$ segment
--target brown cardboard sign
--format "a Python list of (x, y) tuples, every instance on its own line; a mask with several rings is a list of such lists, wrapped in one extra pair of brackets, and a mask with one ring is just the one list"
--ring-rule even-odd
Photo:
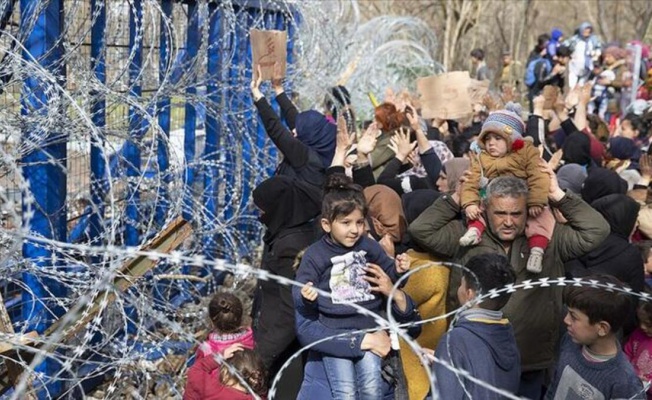
[(274, 63), (278, 62), (281, 67), (282, 74), (285, 76), (286, 70), (287, 48), (287, 31), (252, 29), (250, 32), (250, 38), (253, 56), (253, 66), (261, 65), (262, 80), (270, 80), (273, 76)]
[(471, 81), (468, 71), (456, 71), (417, 79), (417, 90), (419, 94), (422, 107), (422, 117), (427, 118), (454, 119), (467, 117), (472, 114), (472, 102), (469, 93), (469, 88)]
[(490, 81), (486, 80), (481, 81), (474, 79), (470, 79), (470, 84), (468, 89), (470, 98), (472, 103), (482, 103), (485, 95), (489, 92)]

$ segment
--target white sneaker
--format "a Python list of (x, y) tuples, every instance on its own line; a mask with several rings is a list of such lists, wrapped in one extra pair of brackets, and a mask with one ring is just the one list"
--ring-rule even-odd
[(542, 264), (544, 252), (544, 249), (538, 247), (534, 247), (530, 250), (530, 254), (528, 259), (526, 268), (529, 272), (539, 274), (542, 270)]
[(473, 227), (468, 229), (464, 235), (459, 239), (459, 244), (464, 247), (477, 245), (481, 242), (481, 237), (480, 233), (478, 229)]

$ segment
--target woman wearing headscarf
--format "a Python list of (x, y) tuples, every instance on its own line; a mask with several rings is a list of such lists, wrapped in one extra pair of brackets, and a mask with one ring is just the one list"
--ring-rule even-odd
[[(591, 206), (599, 212), (607, 221), (611, 228), (609, 236), (594, 250), (575, 260), (568, 262), (565, 266), (567, 274), (573, 277), (580, 277), (600, 273), (604, 273), (614, 276), (637, 292), (643, 291), (645, 282), (643, 263), (640, 252), (636, 246), (630, 243), (630, 238), (636, 226), (640, 206), (636, 201), (624, 194), (611, 194), (592, 201)], [(629, 333), (635, 326), (633, 307), (629, 320), (624, 328), (625, 334)]]
[[(292, 132), (286, 128), (265, 98), (259, 88), (262, 81), (259, 65), (253, 75), (251, 86), (254, 102), (262, 122), (268, 135), (283, 155), (283, 159), (276, 169), (275, 175), (283, 175), (297, 178), (321, 188), (324, 181), (324, 171), (331, 163), (335, 151), (336, 131), (336, 126), (328, 121), (325, 116), (314, 110), (305, 111), (300, 113), (281, 91), (278, 99), (287, 122)], [(275, 87), (279, 84), (275, 82)]]
[(453, 193), (456, 191), (459, 184), (459, 180), (470, 167), (470, 161), (468, 158), (455, 158), (448, 161), (443, 164), (439, 177), (436, 183), (438, 191), (442, 193)]
[(609, 139), (609, 147), (605, 163), (605, 167), (618, 173), (628, 184), (628, 190), (632, 190), (635, 184), (639, 181), (641, 177), (638, 171), (638, 160), (640, 157), (640, 150), (634, 141), (629, 138), (619, 136)]
[(375, 240), (379, 241), (386, 236), (390, 238), (392, 242), (399, 244), (407, 229), (407, 225), (403, 210), (401, 199), (391, 188), (383, 185), (374, 185), (364, 189), (363, 193), (367, 202), (368, 208), (367, 218), (369, 227), (369, 232)]
[[(422, 319), (427, 320), (443, 315), (447, 312), (446, 302), (450, 272), (448, 268), (438, 263), (437, 259), (413, 243), (408, 243), (411, 248), (407, 253), (410, 259), (410, 270), (422, 269), (412, 274), (403, 289), (412, 299), (416, 305)], [(427, 373), (419, 358), (401, 338), (401, 359), (408, 387), (409, 400), (423, 399), (430, 390), (430, 384)], [(433, 203), (440, 193), (428, 190), (418, 190), (403, 196), (403, 206), (408, 224), (418, 217), (421, 213)], [(447, 320), (443, 318), (423, 325), (421, 333), (416, 340), (422, 348), (434, 349), (447, 329)]]
[(603, 168), (596, 167), (589, 170), (588, 175), (584, 182), (581, 192), (581, 197), (586, 203), (591, 204), (596, 200), (602, 197), (612, 194), (625, 194), (627, 191), (627, 182), (623, 179), (614, 171)]
[[(253, 192), (253, 202), (260, 210), (260, 220), (267, 228), (264, 237), (264, 247), (261, 268), (269, 273), (290, 279), (294, 278), (293, 264), (298, 253), (317, 240), (317, 231), (314, 221), (321, 211), (321, 192), (312, 185), (298, 179), (285, 176), (276, 176), (263, 181)], [(279, 283), (273, 280), (260, 280), (255, 312), (254, 335), (257, 349), (272, 377), (294, 350), (293, 343), (296, 339), (294, 309), (291, 287)], [(297, 391), (300, 383), (296, 382)]]

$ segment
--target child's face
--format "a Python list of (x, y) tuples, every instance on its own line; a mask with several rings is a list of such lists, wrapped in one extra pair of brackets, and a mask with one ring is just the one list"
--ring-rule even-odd
[(638, 132), (634, 130), (632, 125), (630, 121), (628, 120), (623, 120), (620, 127), (621, 131), (621, 136), (632, 139), (636, 138), (638, 136)]
[(507, 152), (507, 143), (505, 139), (499, 135), (494, 133), (488, 133), (484, 138), (484, 142), (485, 148), (488, 154), (494, 157), (500, 157), (504, 156)]
[(587, 315), (583, 312), (570, 306), (564, 321), (567, 327), (567, 331), (574, 343), (590, 346), (598, 339), (608, 333), (604, 331), (604, 324), (600, 323), (591, 324)]
[(642, 331), (649, 337), (652, 337), (652, 321), (649, 317), (643, 310), (643, 309), (640, 305), (637, 309), (637, 315), (639, 322), (639, 326)]
[(343, 246), (349, 248), (354, 246), (357, 242), (359, 238), (365, 234), (365, 220), (361, 210), (357, 209), (345, 216), (338, 216), (335, 220), (331, 222), (324, 218), (320, 221), (325, 232), (329, 233), (332, 239)]

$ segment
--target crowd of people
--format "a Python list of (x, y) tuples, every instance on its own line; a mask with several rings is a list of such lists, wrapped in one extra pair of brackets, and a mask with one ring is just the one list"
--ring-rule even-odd
[[(262, 124), (283, 157), (274, 175), (256, 187), (252, 196), (266, 230), (261, 269), (296, 283), (289, 285), (261, 278), (251, 315), (244, 311), (240, 297), (220, 291), (208, 306), (213, 329), (197, 352), (188, 376), (185, 399), (247, 399), (267, 396), (272, 381), (280, 373), (284, 395), (277, 398), (322, 399), (498, 399), (510, 394), (531, 399), (652, 399), (652, 304), (639, 294), (650, 290), (652, 266), (652, 157), (650, 120), (652, 116), (646, 86), (634, 87), (634, 72), (646, 83), (648, 48), (643, 46), (641, 61), (627, 48), (600, 42), (586, 22), (568, 40), (559, 28), (541, 36), (522, 70), (507, 51), (487, 97), (471, 107), (469, 118), (450, 120), (422, 118), (419, 101), (408, 93), (386, 92), (371, 121), (358, 122), (349, 91), (341, 85), (328, 91), (322, 111), (299, 111), (285, 92), (279, 67), (270, 81), (281, 113), (277, 114), (262, 92), (260, 67), (255, 69), (250, 90)], [(491, 80), (493, 75), (480, 48), (471, 53), (477, 80)], [(298, 373), (283, 368), (304, 345), (310, 348), (293, 362), (299, 364)], [(389, 332), (381, 319), (390, 319), (407, 328), (400, 333)], [(560, 88), (550, 105), (547, 85)], [(559, 285), (565, 277), (582, 283)], [(418, 350), (408, 344), (412, 339), (418, 343)]]

